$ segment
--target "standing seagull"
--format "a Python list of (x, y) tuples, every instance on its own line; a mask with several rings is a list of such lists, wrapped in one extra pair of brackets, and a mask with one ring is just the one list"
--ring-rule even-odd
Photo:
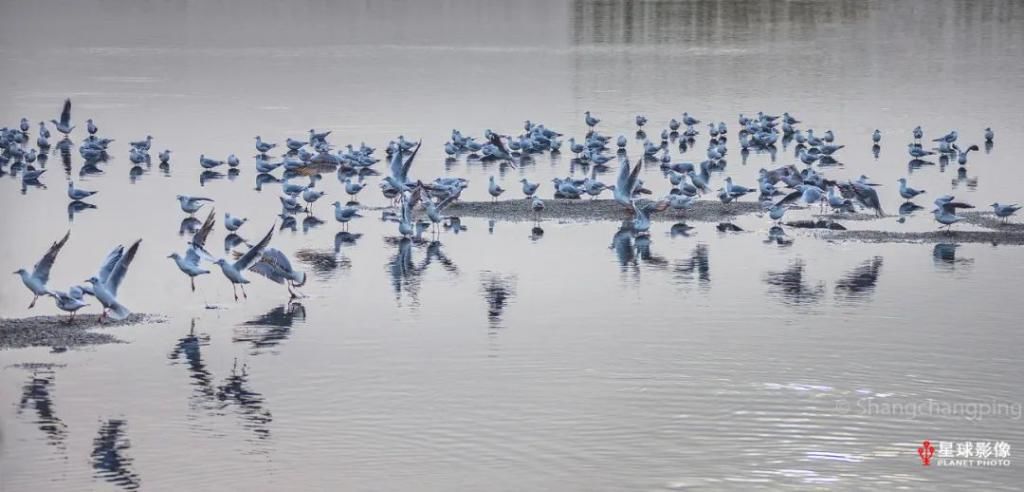
[(203, 202), (213, 202), (213, 200), (205, 197), (193, 197), (185, 195), (177, 195), (177, 200), (179, 201), (180, 207), (185, 213), (192, 215), (201, 208), (206, 204)]
[(1009, 217), (1021, 209), (1021, 206), (1016, 204), (1001, 204), (996, 202), (991, 205), (994, 210), (994, 214), (998, 217), (1005, 223)]
[(263, 239), (233, 263), (228, 263), (228, 261), (222, 258), (217, 260), (216, 264), (220, 266), (224, 275), (231, 283), (235, 300), (238, 301), (236, 286), (240, 285), (243, 293), (243, 297), (248, 298), (243, 286), (251, 282), (243, 277), (242, 272), (253, 264), (260, 257), (272, 238), (274, 227), (271, 227)]
[(90, 277), (87, 281), (91, 286), (91, 292), (102, 305), (104, 309), (99, 319), (101, 323), (104, 318), (108, 317), (116, 321), (126, 319), (131, 312), (117, 300), (117, 291), (126, 274), (128, 269), (136, 254), (142, 239), (140, 239), (135, 242), (125, 251), (124, 246), (120, 245), (107, 256), (97, 276)]
[(72, 286), (68, 292), (58, 291), (53, 291), (49, 293), (54, 299), (56, 305), (60, 310), (71, 313), (68, 322), (69, 326), (73, 322), (75, 314), (78, 310), (89, 305), (83, 300), (85, 292), (82, 287), (76, 286)]
[(61, 113), (60, 121), (55, 120), (51, 120), (57, 130), (66, 136), (74, 129), (74, 125), (71, 124), (71, 103), (70, 99), (66, 99)]
[(906, 182), (907, 182), (906, 178), (900, 178), (898, 181), (900, 185), (899, 189), (899, 193), (901, 197), (908, 201), (909, 201), (918, 195), (925, 193), (925, 190), (918, 190), (907, 186)]
[(32, 273), (22, 268), (12, 273), (20, 275), (25, 286), (33, 293), (34, 297), (28, 308), (33, 308), (38, 297), (51, 293), (46, 286), (51, 268), (57, 256), (69, 237), (71, 231), (68, 231), (62, 239), (52, 244), (51, 246), (41, 259), (34, 265)]
[(964, 217), (956, 215), (956, 209), (961, 208), (974, 208), (973, 206), (965, 203), (948, 201), (946, 201), (939, 203), (937, 208), (932, 211), (936, 221), (945, 226), (948, 232), (951, 231), (951, 226), (957, 222), (964, 220)]
[(585, 112), (585, 122), (589, 128), (593, 129), (601, 120), (591, 115), (591, 113), (589, 110)]
[(69, 180), (67, 194), (70, 199), (74, 201), (79, 201), (89, 197), (97, 193), (96, 191), (90, 191), (82, 189), (76, 188), (73, 182)]
[(497, 201), (497, 199), (505, 190), (498, 185), (495, 181), (494, 176), (490, 176), (489, 181), (489, 185), (488, 192), (492, 197), (492, 201)]

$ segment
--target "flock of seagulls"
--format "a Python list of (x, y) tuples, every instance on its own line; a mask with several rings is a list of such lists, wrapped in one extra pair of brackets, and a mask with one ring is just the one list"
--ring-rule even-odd
[[(654, 140), (647, 138), (648, 117), (636, 114), (637, 139), (642, 141), (643, 156), (633, 165), (625, 156), (628, 140), (624, 134), (614, 139), (599, 132), (600, 119), (587, 110), (583, 122), (589, 130), (581, 139), (564, 139), (574, 163), (590, 171), (582, 178), (571, 175), (552, 179), (551, 197), (562, 200), (596, 199), (606, 192), (630, 214), (633, 234), (648, 234), (652, 215), (669, 209), (686, 210), (707, 193), (725, 204), (755, 195), (769, 219), (779, 223), (790, 208), (817, 206), (841, 214), (864, 209), (883, 216), (878, 185), (865, 176), (846, 181), (830, 179), (825, 171), (844, 147), (831, 130), (800, 129), (801, 122), (787, 112), (778, 117), (760, 112), (753, 116), (739, 115), (736, 135), (743, 160), (753, 151), (775, 154), (777, 142), (796, 142), (795, 163), (758, 171), (756, 187), (744, 186), (727, 174), (717, 189), (712, 189), (712, 172), (724, 173), (729, 129), (725, 122), (707, 122), (708, 144), (699, 162), (676, 162), (670, 149), (675, 142), (682, 154), (696, 147), (702, 121), (687, 112), (671, 120)], [(376, 172), (376, 149), (363, 143), (338, 149), (328, 141), (331, 133), (310, 129), (306, 139), (285, 138), (283, 145), (255, 136), (257, 191), (267, 184), (279, 184), (281, 212), (268, 232), (253, 246), (236, 234), (249, 220), (226, 212), (222, 220), (232, 244), (250, 246), (232, 258), (215, 258), (204, 246), (217, 221), (211, 197), (177, 195), (178, 207), (190, 218), (210, 204), (206, 220), (194, 230), (185, 251), (168, 254), (195, 292), (195, 278), (212, 273), (208, 265), (216, 265), (232, 286), (235, 299), (246, 296), (247, 273), (254, 273), (286, 287), (291, 297), (298, 297), (307, 277), (280, 251), (270, 246), (279, 219), (282, 227), (294, 226), (296, 214), (311, 213), (315, 203), (328, 193), (318, 186), (324, 169), (335, 169), (349, 201), (333, 201), (334, 217), (344, 230), (362, 216), (357, 196), (364, 191), (366, 176), (382, 175), (378, 187), (394, 208), (383, 212), (383, 220), (395, 222), (401, 238), (418, 238), (428, 230), (435, 235), (458, 219), (444, 216), (445, 208), (457, 201), (470, 182), (461, 177), (441, 176), (430, 180), (416, 179), (410, 174), (422, 143), (400, 136), (385, 147), (386, 170)], [(58, 291), (47, 286), (51, 268), (70, 236), (70, 231), (52, 245), (31, 270), (21, 269), (16, 272), (33, 296), (30, 309), (42, 295), (52, 297), (57, 307), (70, 314), (69, 323), (91, 296), (104, 308), (100, 318), (123, 319), (131, 313), (116, 296), (142, 241), (116, 246), (101, 264), (100, 271), (81, 284)], [(34, 147), (30, 144), (30, 123), (24, 117), (16, 128), (0, 128), (0, 173), (20, 174), (23, 189), (42, 185), (46, 157), (53, 147), (65, 157), (74, 147), (69, 135), (75, 130), (69, 98), (50, 125), (64, 137), (53, 144), (47, 123), (40, 121)], [(520, 135), (503, 135), (488, 129), (479, 140), (454, 128), (443, 149), (451, 160), (463, 156), (515, 167), (533, 154), (562, 152), (564, 133), (527, 120)], [(917, 162), (937, 155), (966, 167), (970, 151), (978, 151), (978, 145), (961, 146), (957, 130), (931, 140), (933, 147), (925, 148), (923, 129), (913, 128), (907, 153)], [(85, 125), (87, 135), (78, 147), (85, 175), (107, 161), (113, 139), (99, 136), (98, 125), (90, 118)], [(947, 195), (935, 200), (934, 219), (947, 230), (962, 219), (957, 210), (974, 207)], [(639, 177), (643, 164), (657, 161), (670, 186), (663, 198), (651, 199), (653, 192)], [(523, 177), (519, 187), (538, 221), (545, 208), (540, 184)], [(201, 154), (197, 160), (204, 175), (224, 166), (236, 171), (243, 163), (234, 153), (222, 159)], [(134, 165), (149, 164), (154, 136), (129, 142), (129, 159)], [(83, 206), (97, 192), (79, 188), (69, 179), (66, 193), (72, 205)], [(900, 178), (898, 193), (908, 203), (925, 193)], [(991, 205), (995, 216), (1005, 221), (1022, 207), (998, 202)], [(487, 192), (496, 203), (507, 191), (494, 175), (489, 177)], [(612, 166), (617, 160), (618, 170), (614, 184), (601, 183), (598, 175)], [(161, 167), (170, 167), (172, 151), (167, 148), (157, 155)], [(870, 135), (876, 156), (883, 134), (877, 129)], [(989, 145), (995, 137), (990, 127), (982, 135)], [(270, 157), (276, 149), (285, 151), (277, 157)], [(283, 168), (281, 179), (271, 173)]]

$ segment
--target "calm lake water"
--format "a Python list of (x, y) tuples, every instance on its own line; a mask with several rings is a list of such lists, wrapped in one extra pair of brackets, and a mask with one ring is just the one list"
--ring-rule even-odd
[[(72, 97), (77, 143), (89, 117), (115, 142), (104, 174), (81, 177), (77, 151), (68, 170), (52, 155), (41, 187), (21, 191), (18, 178), (0, 176), (0, 272), (30, 266), (69, 226), (65, 179), (100, 192), (71, 222), (72, 236), (54, 267), (50, 285), (62, 287), (89, 277), (112, 246), (144, 238), (120, 297), (134, 311), (166, 315), (166, 323), (106, 330), (130, 343), (51, 352), (46, 348), (0, 351), (0, 491), (85, 489), (586, 490), (977, 487), (1016, 490), (1024, 473), (1021, 306), (1016, 299), (1024, 269), (1024, 249), (1015, 246), (835, 243), (789, 229), (791, 245), (768, 241), (768, 218), (748, 215), (735, 221), (748, 232), (723, 235), (712, 224), (693, 222), (687, 235), (668, 221), (654, 224), (649, 238), (633, 238), (612, 222), (532, 224), (464, 217), (465, 232), (444, 231), (436, 243), (399, 241), (395, 225), (370, 212), (348, 228), (359, 239), (345, 242), (327, 204), (345, 195), (333, 173), (325, 174), (315, 217), (277, 234), (272, 242), (311, 274), (301, 301), (288, 304), (284, 288), (254, 276), (247, 301), (235, 303), (220, 272), (199, 278), (196, 294), (166, 255), (184, 248), (176, 193), (213, 196), (217, 210), (250, 217), (242, 236), (257, 240), (279, 213), (277, 184), (254, 191), (253, 135), (273, 141), (305, 137), (310, 127), (332, 131), (332, 143), (384, 145), (399, 134), (425, 142), (411, 174), (426, 180), (445, 174), (471, 179), (463, 198), (485, 200), (487, 176), (497, 175), (515, 197), (521, 175), (545, 184), (541, 196), (551, 197), (550, 178), (570, 174), (570, 154), (544, 155), (517, 169), (446, 160), (442, 146), (453, 127), (477, 136), (487, 128), (516, 135), (526, 118), (582, 138), (584, 110), (594, 110), (605, 134), (634, 136), (633, 115), (647, 114), (652, 137), (683, 111), (730, 126), (727, 175), (753, 187), (758, 168), (795, 163), (792, 147), (741, 159), (735, 136), (737, 114), (790, 112), (811, 128), (836, 131), (842, 164), (823, 170), (831, 178), (872, 177), (892, 217), (848, 227), (932, 231), (931, 199), (947, 192), (985, 209), (988, 203), (1022, 201), (1024, 6), (1013, 2), (599, 1), (291, 2), (37, 1), (0, 4), (0, 125), (12, 125), (56, 118), (63, 97)], [(953, 164), (909, 168), (906, 145), (915, 124), (931, 139), (957, 128), (964, 143), (982, 144), (983, 128), (994, 127), (996, 144), (972, 155), (964, 177)], [(916, 450), (924, 441), (1009, 443), (1009, 467), (923, 467)], [(169, 171), (130, 172), (126, 143), (150, 135), (175, 154)], [(29, 294), (14, 275), (0, 283), (0, 316), (11, 317), (57, 313), (49, 300), (28, 311)], [(243, 157), (239, 175), (200, 183), (200, 154)], [(909, 176), (928, 208), (897, 221), (896, 178)], [(360, 199), (366, 205), (387, 205), (373, 177)], [(670, 188), (654, 165), (642, 177), (658, 195)], [(878, 158), (871, 153), (870, 133), (878, 127), (884, 135)], [(697, 146), (676, 160), (701, 161), (706, 134)], [(225, 233), (220, 224), (210, 239), (217, 252)]]

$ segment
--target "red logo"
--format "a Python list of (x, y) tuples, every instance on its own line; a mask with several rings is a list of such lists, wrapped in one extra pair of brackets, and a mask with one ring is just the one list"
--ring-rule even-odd
[(922, 442), (922, 446), (917, 448), (917, 452), (922, 462), (923, 466), (929, 466), (931, 459), (935, 453), (935, 449), (930, 442), (931, 441), (926, 440)]

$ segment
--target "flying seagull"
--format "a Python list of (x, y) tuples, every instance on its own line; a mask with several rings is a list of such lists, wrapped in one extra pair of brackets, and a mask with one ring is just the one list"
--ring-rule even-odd
[(28, 308), (33, 308), (38, 298), (38, 297), (52, 293), (46, 287), (52, 266), (58, 254), (69, 238), (70, 232), (69, 230), (62, 239), (53, 243), (45, 254), (34, 266), (31, 273), (23, 268), (12, 273), (20, 275), (25, 286), (33, 293), (34, 297)]
[(87, 280), (91, 287), (91, 294), (95, 296), (105, 309), (99, 319), (100, 323), (107, 317), (114, 320), (122, 320), (130, 316), (130, 311), (117, 300), (117, 292), (140, 245), (142, 239), (138, 239), (126, 251), (123, 245), (117, 246), (105, 259), (98, 274)]

